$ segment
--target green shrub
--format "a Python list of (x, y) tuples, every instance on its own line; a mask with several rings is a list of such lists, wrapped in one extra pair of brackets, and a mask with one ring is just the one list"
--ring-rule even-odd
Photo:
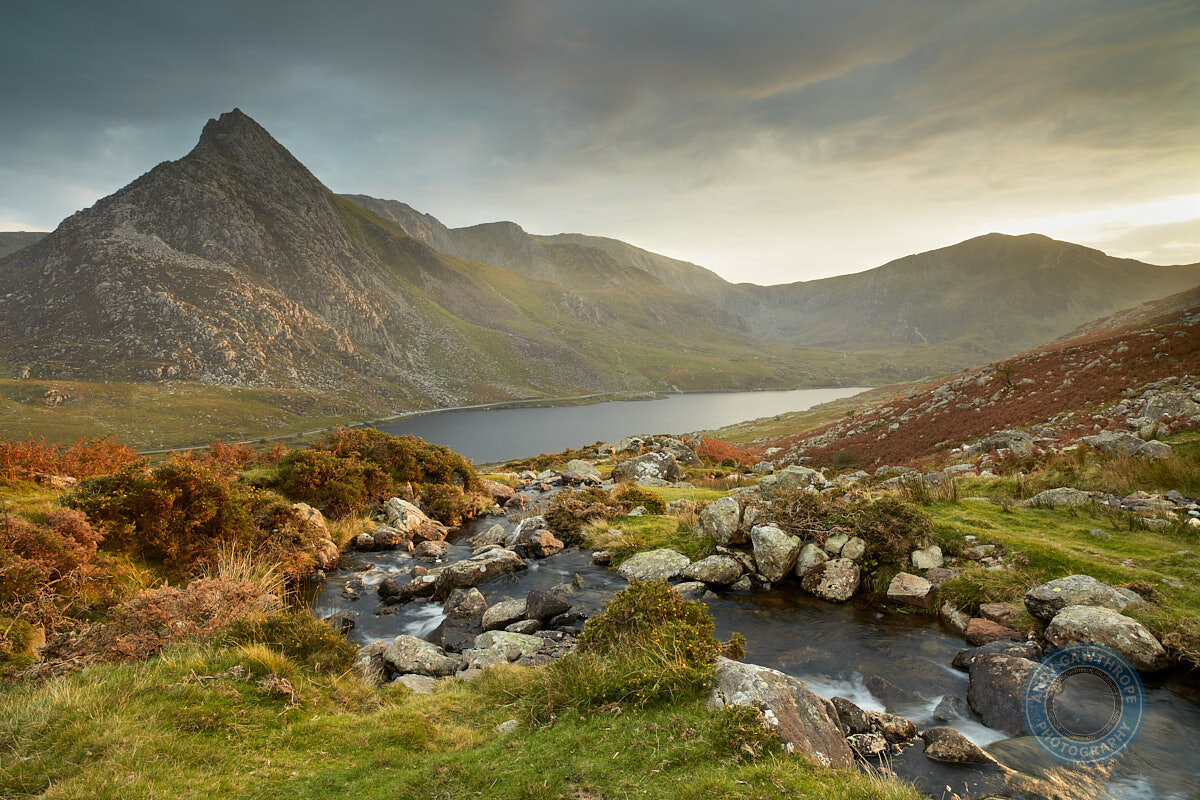
[(706, 606), (696, 601), (686, 601), (664, 581), (636, 582), (612, 597), (604, 611), (588, 620), (580, 636), (576, 653), (555, 661), (544, 669), (541, 681), (526, 691), (525, 700), (533, 719), (547, 723), (565, 711), (597, 708), (615, 704), (642, 705), (696, 696), (704, 692), (711, 682), (715, 660), (723, 645), (715, 638), (713, 620)]
[(914, 505), (894, 497), (885, 496), (859, 505), (852, 511), (851, 531), (866, 541), (869, 550), (882, 560), (906, 559), (911, 551), (926, 542), (933, 534), (932, 520), (929, 514)]
[(27, 620), (0, 617), (0, 677), (6, 677), (19, 670), (31, 665), (34, 661), (32, 647), (34, 640), (33, 628)]
[(291, 659), (303, 662), (319, 672), (335, 674), (348, 670), (352, 666), (358, 648), (343, 636), (332, 630), (329, 626), (306, 613), (281, 613), (262, 618), (242, 620), (232, 625), (227, 631), (228, 641), (237, 644), (262, 644), (285, 655)]
[(430, 484), (422, 487), (420, 494), (420, 505), (423, 511), (431, 517), (449, 526), (459, 526), (465, 518), (473, 517), (479, 512), (480, 506), (475, 496), (465, 493), (460, 487), (450, 484)]
[(316, 565), (315, 553), (322, 532), (299, 517), (283, 499), (241, 482), (214, 465), (179, 458), (149, 470), (134, 465), (115, 474), (86, 480), (66, 500), (67, 504), (82, 511), (103, 528), (107, 543), (158, 562), (176, 576), (196, 575), (213, 562), (222, 547), (231, 545), (252, 553), (260, 559), (279, 562), (282, 573), (293, 579), (309, 574)]
[(392, 477), (378, 465), (352, 456), (342, 456), (316, 448), (291, 451), (278, 462), (276, 476), (271, 484), (288, 496), (312, 505), (331, 518), (343, 518), (360, 514), (370, 505), (382, 502), (395, 494), (396, 486)]
[(625, 511), (639, 506), (644, 506), (648, 512), (654, 514), (665, 514), (665, 504), (659, 495), (634, 483), (624, 483), (613, 492), (611, 497), (621, 505)]
[(328, 452), (341, 457), (350, 457), (373, 464), (384, 470), (396, 484), (450, 484), (469, 492), (480, 490), (479, 479), (473, 466), (459, 454), (445, 447), (431, 444), (411, 435), (393, 436), (371, 428), (351, 429), (339, 428), (313, 443), (311, 449)]
[(577, 490), (568, 488), (556, 493), (544, 514), (548, 527), (567, 544), (582, 544), (582, 531), (585, 525), (595, 521), (611, 519), (621, 513), (621, 509), (604, 490), (596, 487)]

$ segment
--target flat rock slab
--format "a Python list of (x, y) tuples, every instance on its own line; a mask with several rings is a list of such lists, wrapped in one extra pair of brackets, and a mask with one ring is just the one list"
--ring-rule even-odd
[(618, 572), (628, 580), (652, 581), (657, 580), (671, 580), (679, 577), (691, 562), (686, 556), (673, 550), (663, 548), (633, 555), (618, 567)]

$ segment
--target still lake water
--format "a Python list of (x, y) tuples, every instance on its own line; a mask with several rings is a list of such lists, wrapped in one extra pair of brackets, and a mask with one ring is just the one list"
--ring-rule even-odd
[(377, 425), (380, 430), (393, 434), (414, 434), (428, 442), (446, 446), (480, 465), (576, 448), (598, 441), (615, 441), (635, 433), (676, 434), (716, 428), (748, 420), (805, 410), (813, 406), (866, 391), (862, 386), (774, 391), (671, 394), (664, 400), (642, 401), (617, 401), (577, 406), (530, 408), (496, 408), (438, 412)]

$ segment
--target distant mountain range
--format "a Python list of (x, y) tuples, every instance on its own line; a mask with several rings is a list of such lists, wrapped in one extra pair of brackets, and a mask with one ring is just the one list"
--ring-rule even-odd
[(51, 235), (0, 233), (0, 368), (35, 378), (94, 378), (137, 381), (186, 380), (229, 386), (280, 386), (372, 395), (405, 406), (629, 389), (743, 389), (907, 379), (981, 363), (1048, 341), (1094, 318), (1200, 284), (1200, 266), (1156, 267), (1040, 236), (987, 236), (899, 260), (866, 272), (781, 286), (733, 285), (707, 269), (610, 239), (574, 234), (535, 237), (509, 221), (454, 229), (398, 201), (334, 194), (254, 121), (237, 109), (207, 123), (196, 147), (179, 161), (165, 162), (114, 194), (67, 219)]

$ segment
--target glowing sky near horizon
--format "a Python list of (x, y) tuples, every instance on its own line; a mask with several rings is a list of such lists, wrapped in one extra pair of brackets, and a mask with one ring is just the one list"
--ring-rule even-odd
[(992, 231), (1037, 232), (1154, 263), (1200, 262), (1200, 5), (1193, 2), (983, 0), (910, 2), (785, 0), (397, 2), (387, 0), (181, 3), (65, 1), (6, 5), (0, 33), (0, 230), (46, 230), (163, 161), (188, 152), (207, 119), (239, 106), (270, 131), (333, 190), (402, 200), (454, 227), (506, 218), (535, 233), (580, 232), (609, 236), (706, 266), (732, 280), (777, 283), (854, 271)]

